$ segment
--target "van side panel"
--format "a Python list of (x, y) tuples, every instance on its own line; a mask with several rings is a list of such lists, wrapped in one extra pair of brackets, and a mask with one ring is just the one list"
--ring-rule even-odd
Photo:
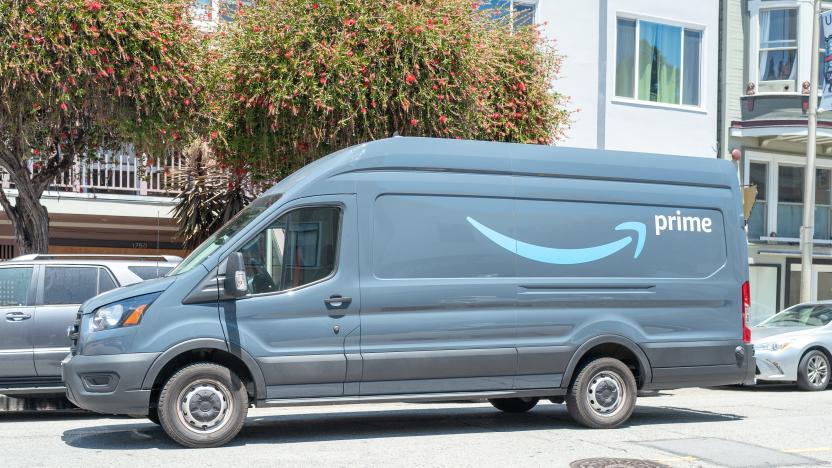
[[(581, 252), (572, 262), (553, 263), (550, 259), (516, 255), (517, 273), (523, 280), (518, 286), (518, 334), (519, 374), (562, 374), (565, 361), (581, 344), (600, 334), (617, 334), (639, 345), (649, 358), (655, 384), (687, 384), (742, 381), (734, 349), (742, 343), (740, 304), (740, 288), (744, 261), (736, 247), (738, 221), (732, 189), (683, 185), (600, 180), (515, 176), (517, 234), (520, 242)], [(620, 249), (612, 253), (592, 251), (611, 244)]]

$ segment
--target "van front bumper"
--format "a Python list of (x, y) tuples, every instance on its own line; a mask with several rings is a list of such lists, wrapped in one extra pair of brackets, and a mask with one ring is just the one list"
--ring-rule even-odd
[(62, 378), (66, 386), (68, 399), (74, 404), (81, 408), (100, 413), (115, 414), (148, 415), (151, 389), (142, 389), (142, 383), (148, 370), (160, 353), (131, 353), (125, 354), (87, 356), (83, 355), (67, 356), (61, 364)]

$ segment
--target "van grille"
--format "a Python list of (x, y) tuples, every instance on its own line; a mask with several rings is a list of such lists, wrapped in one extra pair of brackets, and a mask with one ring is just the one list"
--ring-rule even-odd
[(80, 331), (82, 312), (80, 307), (76, 315), (76, 318), (71, 327), (69, 331), (68, 335), (71, 341), (70, 352), (73, 357), (77, 354), (77, 348)]

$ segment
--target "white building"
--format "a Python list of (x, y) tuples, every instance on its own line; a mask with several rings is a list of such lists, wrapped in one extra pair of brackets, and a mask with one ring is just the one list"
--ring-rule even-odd
[(535, 8), (535, 22), (542, 24), (545, 34), (556, 41), (559, 52), (565, 56), (560, 79), (554, 84), (557, 90), (571, 97), (570, 109), (576, 110), (572, 127), (560, 145), (602, 149), (716, 157), (718, 150), (718, 101), (719, 19), (720, 2), (716, 0), (604, 0), (582, 1), (552, 0), (518, 1), (512, 5)]

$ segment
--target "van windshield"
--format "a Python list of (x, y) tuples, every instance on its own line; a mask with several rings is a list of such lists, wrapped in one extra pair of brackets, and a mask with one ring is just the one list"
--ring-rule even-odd
[(240, 212), (202, 243), (175, 268), (166, 276), (173, 276), (187, 272), (201, 264), (212, 254), (222, 246), (231, 238), (244, 229), (260, 215), (276, 202), (281, 197), (281, 194), (261, 196)]

